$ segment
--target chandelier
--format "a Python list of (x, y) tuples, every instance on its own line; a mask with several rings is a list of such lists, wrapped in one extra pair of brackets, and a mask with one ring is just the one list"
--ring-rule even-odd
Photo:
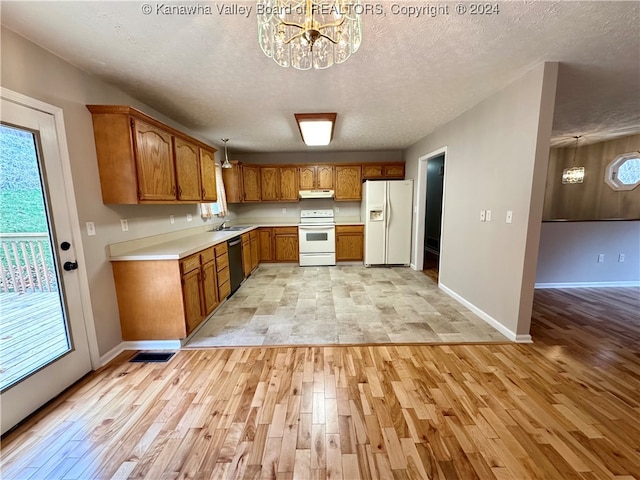
[(336, 63), (342, 63), (358, 50), (362, 38), (361, 17), (362, 9), (361, 0), (257, 0), (257, 10), (259, 43), (264, 53), (282, 67), (293, 67), (300, 70), (317, 69), (325, 69)]

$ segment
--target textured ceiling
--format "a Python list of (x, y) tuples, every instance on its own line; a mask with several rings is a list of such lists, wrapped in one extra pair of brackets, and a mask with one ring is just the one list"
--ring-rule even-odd
[[(366, 15), (363, 19), (363, 45), (348, 61), (324, 71), (299, 71), (281, 68), (262, 53), (257, 43), (255, 2), (237, 2), (233, 4), (254, 7), (250, 16), (218, 14), (222, 2), (191, 2), (212, 8), (212, 15), (162, 15), (154, 11), (161, 2), (150, 1), (154, 12), (145, 16), (141, 11), (143, 2), (62, 1), (32, 2), (2, 1), (2, 24), (80, 68), (111, 83), (219, 145), (221, 136), (230, 138), (230, 151), (305, 151), (292, 114), (311, 112), (338, 112), (338, 119), (332, 145), (315, 149), (339, 151), (404, 149), (544, 61), (561, 61), (552, 145), (573, 145), (572, 135), (583, 135), (586, 143), (640, 131), (640, 2), (499, 2), (500, 14), (488, 16), (457, 15), (451, 2), (449, 15), (414, 18), (392, 14), (391, 2), (383, 2), (385, 15)], [(421, 5), (415, 2), (396, 2), (405, 5)]]

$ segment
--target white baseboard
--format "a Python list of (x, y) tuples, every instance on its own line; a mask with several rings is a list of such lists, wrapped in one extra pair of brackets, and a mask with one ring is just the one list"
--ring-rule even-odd
[(520, 343), (531, 343), (532, 341), (530, 334), (523, 335), (519, 335), (507, 328), (490, 315), (471, 303), (455, 292), (441, 283), (438, 284), (440, 289), (456, 300), (497, 330), (510, 340)]
[(121, 353), (128, 350), (136, 351), (140, 350), (144, 351), (149, 350), (180, 350), (182, 345), (180, 340), (151, 340), (147, 341), (128, 341), (122, 342), (104, 355), (100, 357), (100, 366), (106, 365)]
[(625, 287), (640, 287), (640, 281), (615, 281), (613, 282), (575, 282), (553, 283), (535, 283), (535, 289), (554, 289), (577, 288), (602, 288)]

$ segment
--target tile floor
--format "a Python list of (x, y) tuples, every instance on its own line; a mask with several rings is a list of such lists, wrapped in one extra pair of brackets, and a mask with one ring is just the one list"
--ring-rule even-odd
[(438, 289), (437, 284), (424, 274), (406, 267), (370, 268), (354, 265), (327, 267), (308, 267), (273, 265), (261, 265), (238, 290), (191, 338), (185, 347), (240, 346), (320, 344), (488, 342), (508, 342), (509, 340), (466, 308)]

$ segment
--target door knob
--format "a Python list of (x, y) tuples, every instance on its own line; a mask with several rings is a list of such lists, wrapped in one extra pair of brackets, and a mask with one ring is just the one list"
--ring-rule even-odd
[(76, 262), (72, 262), (68, 261), (64, 263), (63, 267), (65, 271), (69, 271), (74, 270), (78, 268), (78, 263)]

